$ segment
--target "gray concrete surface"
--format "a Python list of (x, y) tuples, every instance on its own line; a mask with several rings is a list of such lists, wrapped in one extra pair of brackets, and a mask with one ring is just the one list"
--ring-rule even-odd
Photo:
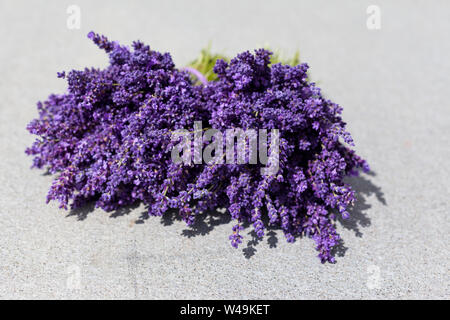
[[(0, 179), (0, 298), (173, 298), (300, 299), (317, 298), (360, 299), (449, 298), (449, 232), (450, 80), (449, 1), (443, 1), (163, 1), (53, 1), (18, 1), (0, 0), (0, 150), (2, 157)], [(74, 215), (58, 210), (56, 204), (45, 205), (45, 197), (52, 178), (29, 168), (31, 161), (23, 152), (33, 139), (25, 130), (26, 124), (38, 114), (34, 104), (52, 92), (63, 92), (65, 82), (56, 78), (56, 71), (106, 65), (107, 59), (85, 36), (92, 29), (125, 44), (139, 38), (158, 50), (171, 52), (179, 67), (197, 55), (200, 48), (212, 40), (212, 48), (230, 54), (268, 44), (287, 53), (300, 49), (302, 60), (310, 64), (312, 78), (320, 82), (325, 94), (344, 107), (344, 116), (355, 139), (358, 152), (368, 159), (376, 175), (353, 180), (360, 197), (350, 222), (338, 226), (346, 244), (339, 250), (337, 265), (319, 264), (312, 240), (303, 239), (289, 245), (278, 230), (257, 244), (247, 234), (242, 249), (234, 250), (227, 240), (232, 225), (215, 217), (215, 221), (201, 223), (196, 231), (189, 231), (182, 222), (171, 219), (150, 218), (139, 224), (139, 218), (146, 208), (140, 207), (111, 215), (100, 210), (78, 212)], [(371, 31), (366, 28), (366, 7), (375, 3), (381, 8), (381, 30)], [(81, 30), (70, 30), (66, 28), (67, 8), (71, 3), (81, 7)]]

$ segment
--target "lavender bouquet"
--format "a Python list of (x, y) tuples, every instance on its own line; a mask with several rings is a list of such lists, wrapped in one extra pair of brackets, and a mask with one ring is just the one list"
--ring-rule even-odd
[[(355, 194), (350, 185), (343, 183), (344, 176), (358, 174), (358, 168), (369, 171), (367, 163), (352, 151), (353, 142), (340, 115), (343, 108), (322, 96), (320, 89), (307, 78), (308, 65), (293, 59), (292, 65), (274, 62), (269, 51), (264, 49), (242, 53), (230, 61), (224, 57), (205, 54), (188, 68), (176, 69), (168, 53), (162, 54), (139, 42), (134, 42), (131, 49), (90, 31), (88, 37), (109, 54), (110, 64), (106, 69), (88, 69), (57, 74), (68, 81), (68, 91), (61, 95), (50, 95), (46, 101), (38, 103), (39, 117), (30, 123), (26, 129), (39, 137), (26, 152), (34, 157), (33, 166), (46, 169), (56, 175), (46, 200), (58, 200), (61, 208), (78, 208), (91, 201), (108, 212), (141, 201), (149, 207), (149, 215), (163, 215), (168, 209), (176, 209), (189, 226), (193, 224), (197, 215), (225, 207), (234, 221), (230, 242), (236, 248), (242, 241), (241, 231), (246, 224), (252, 224), (257, 236), (263, 237), (267, 224), (281, 227), (288, 241), (294, 241), (296, 236), (305, 235), (314, 238), (321, 262), (335, 262), (332, 251), (340, 239), (335, 227), (336, 213), (346, 219), (350, 216), (347, 209), (355, 200)], [(273, 157), (261, 163), (251, 161), (253, 154), (250, 145), (244, 144), (241, 162), (230, 161), (218, 155), (218, 148), (230, 142), (219, 133), (236, 128), (246, 133), (253, 129), (271, 131), (267, 137), (258, 140), (258, 147), (267, 146), (267, 152), (276, 154), (276, 170), (267, 174), (261, 174), (268, 164), (274, 164)], [(209, 139), (215, 143), (214, 162), (203, 163), (201, 155), (208, 147), (202, 133), (210, 129)], [(174, 150), (179, 150), (180, 139), (174, 138), (174, 132), (183, 132), (183, 161), (174, 161)], [(232, 140), (232, 159), (240, 153)], [(194, 161), (185, 158), (192, 153)], [(252, 136), (248, 135), (243, 141), (250, 141)]]

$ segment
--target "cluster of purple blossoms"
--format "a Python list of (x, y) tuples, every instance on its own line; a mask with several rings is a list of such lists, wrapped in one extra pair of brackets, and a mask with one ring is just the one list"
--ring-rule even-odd
[(171, 131), (193, 125), (194, 120), (205, 117), (204, 108), (199, 99), (201, 88), (193, 86), (188, 73), (176, 70), (169, 54), (160, 54), (140, 42), (134, 42), (132, 50), (91, 32), (89, 36), (97, 45), (109, 54), (110, 64), (105, 70), (87, 69), (58, 75), (67, 78), (68, 92), (61, 95), (50, 95), (47, 101), (37, 103), (40, 117), (28, 124), (28, 130), (39, 137), (26, 152), (34, 157), (33, 166), (39, 168), (46, 167), (50, 173), (58, 175), (48, 193), (47, 200), (59, 200), (61, 208), (67, 208), (69, 203), (73, 209), (79, 207), (94, 200), (97, 206), (109, 211), (140, 201), (153, 206), (158, 201), (169, 180), (174, 184), (184, 186), (184, 181), (192, 180), (195, 172), (181, 170), (172, 163), (169, 149)]
[[(278, 64), (270, 65), (271, 53), (260, 48), (254, 55), (248, 52), (241, 53), (229, 63), (222, 60), (217, 61), (214, 71), (218, 76), (218, 80), (209, 84), (204, 91), (207, 109), (210, 116), (209, 123), (212, 128), (223, 130), (227, 128), (260, 129), (279, 129), (279, 169), (276, 175), (261, 175), (259, 165), (219, 165), (223, 171), (220, 178), (221, 186), (216, 192), (227, 193), (226, 205), (233, 219), (237, 221), (230, 239), (235, 247), (241, 242), (242, 237), (239, 232), (243, 223), (251, 222), (258, 237), (263, 237), (266, 219), (268, 224), (280, 226), (289, 242), (294, 241), (295, 237), (304, 234), (312, 237), (315, 240), (321, 261), (335, 262), (331, 252), (340, 240), (334, 225), (337, 212), (346, 220), (349, 216), (347, 209), (355, 199), (354, 192), (349, 185), (343, 182), (344, 177), (351, 174), (357, 174), (357, 169), (369, 170), (368, 164), (349, 148), (353, 143), (351, 136), (345, 129), (345, 124), (340, 116), (342, 108), (322, 96), (319, 88), (307, 80), (307, 64), (293, 66)], [(205, 167), (205, 172), (212, 169)]]
[[(90, 201), (107, 211), (142, 201), (148, 206), (150, 215), (161, 215), (171, 208), (178, 209), (181, 216), (189, 225), (193, 223), (196, 215), (225, 207), (235, 223), (232, 228), (231, 243), (235, 248), (243, 241), (241, 233), (245, 224), (251, 223), (258, 237), (263, 237), (267, 225), (280, 226), (289, 242), (294, 241), (296, 236), (307, 235), (314, 239), (322, 262), (334, 262), (332, 250), (340, 240), (335, 228), (336, 214), (340, 214), (346, 220), (349, 216), (347, 209), (356, 199), (351, 186), (343, 182), (344, 176), (357, 174), (358, 167), (368, 172), (369, 166), (351, 148), (353, 142), (340, 115), (342, 108), (322, 96), (319, 88), (307, 79), (307, 64), (292, 66), (278, 64), (270, 65), (271, 52), (261, 49), (252, 54), (248, 52), (241, 53), (229, 63), (218, 59), (214, 71), (219, 79), (204, 85), (194, 85), (187, 72), (176, 69), (169, 54), (161, 54), (138, 42), (133, 43), (134, 51), (91, 32), (88, 36), (110, 55), (110, 66), (103, 70), (88, 69), (58, 75), (67, 78), (69, 86), (68, 93), (61, 95), (52, 95), (43, 103), (38, 103), (40, 118), (29, 123), (28, 130), (39, 137), (27, 152), (34, 156), (34, 166), (58, 175), (49, 191), (47, 200), (58, 200), (62, 207), (79, 207)], [(200, 121), (207, 127), (223, 131), (231, 128), (279, 130), (279, 168), (277, 174), (261, 175), (261, 164), (175, 164), (171, 158), (171, 151), (174, 146), (170, 133), (177, 129), (192, 128), (194, 121)]]

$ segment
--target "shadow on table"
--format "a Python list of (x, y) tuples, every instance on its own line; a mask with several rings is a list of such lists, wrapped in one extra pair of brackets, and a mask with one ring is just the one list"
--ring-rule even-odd
[[(356, 201), (353, 207), (349, 208), (350, 218), (345, 221), (338, 213), (337, 215), (339, 223), (346, 229), (353, 231), (357, 237), (362, 237), (363, 235), (361, 228), (365, 228), (371, 226), (371, 221), (366, 212), (373, 206), (367, 202), (367, 198), (372, 195), (374, 195), (380, 203), (386, 206), (387, 204), (382, 191), (381, 188), (373, 184), (371, 180), (367, 178), (367, 175), (360, 175), (355, 177), (349, 177), (345, 179), (346, 183), (350, 184), (355, 192)], [(345, 245), (344, 240), (341, 240), (340, 244), (334, 248), (334, 252), (337, 256), (342, 257), (348, 249)], [(374, 176), (377, 174), (370, 172), (368, 176)]]
[[(371, 208), (367, 198), (374, 195), (381, 204), (387, 205), (384, 195), (380, 187), (376, 186), (366, 175), (358, 175), (360, 176), (346, 178), (346, 182), (350, 184), (355, 192), (356, 200), (354, 206), (349, 209), (350, 217), (347, 221), (343, 219), (337, 214), (339, 223), (346, 229), (353, 231), (358, 238), (363, 236), (361, 229), (371, 226), (371, 221), (366, 212)], [(200, 215), (192, 227), (182, 231), (183, 236), (192, 237), (200, 235), (203, 236), (209, 233), (218, 225), (230, 223), (231, 219), (228, 214), (219, 212), (212, 212)], [(282, 229), (279, 227), (270, 226), (266, 228), (266, 233), (263, 239), (258, 238), (253, 230), (246, 235), (252, 237), (246, 242), (246, 247), (242, 249), (243, 253), (246, 258), (250, 258), (256, 253), (258, 244), (265, 239), (271, 248), (276, 248), (279, 240), (277, 231)], [(335, 247), (334, 254), (340, 257), (344, 256), (348, 248), (342, 239), (338, 246)], [(172, 224), (174, 219), (182, 220), (174, 211), (163, 218), (163, 222), (166, 226)], [(268, 219), (267, 214), (263, 216), (264, 225), (268, 226)], [(247, 222), (244, 226), (244, 232), (250, 226)], [(375, 176), (375, 173), (370, 173), (369, 176)], [(244, 245), (246, 238), (244, 235)]]
[[(65, 217), (71, 217), (76, 216), (77, 220), (82, 221), (86, 219), (89, 214), (93, 212), (96, 208), (95, 207), (95, 201), (92, 201), (82, 207), (73, 209), (70, 210), (68, 215)], [(116, 218), (122, 216), (127, 215), (133, 211), (135, 209), (139, 207), (139, 203), (135, 203), (135, 204), (130, 205), (111, 211), (110, 218)]]
[[(381, 188), (373, 184), (371, 180), (365, 176), (359, 176), (346, 178), (346, 183), (350, 184), (355, 192), (356, 200), (355, 205), (348, 210), (350, 214), (350, 218), (344, 221), (339, 214), (337, 219), (344, 228), (353, 231), (358, 238), (364, 236), (360, 228), (365, 228), (371, 225), (371, 221), (366, 212), (372, 207), (367, 201), (368, 196), (375, 195), (379, 202), (386, 206), (386, 201)], [(210, 233), (215, 228), (220, 225), (231, 223), (231, 216), (224, 210), (215, 210), (197, 216), (194, 224), (186, 229), (182, 231), (182, 235), (187, 237), (204, 236)], [(278, 243), (278, 234), (281, 228), (270, 226), (266, 228), (265, 238), (259, 239), (253, 230), (246, 234), (252, 238), (247, 240), (246, 247), (242, 249), (243, 254), (246, 258), (250, 258), (256, 253), (258, 244), (265, 239), (271, 248), (276, 248)], [(71, 210), (67, 216), (76, 216), (78, 220), (83, 221), (95, 208), (95, 204), (91, 203), (81, 208)], [(170, 210), (161, 217), (161, 223), (166, 226), (172, 225), (176, 221), (182, 221), (181, 217), (176, 210)], [(138, 207), (139, 203), (122, 208), (112, 212), (110, 217), (114, 218), (128, 214)], [(334, 248), (334, 254), (340, 257), (344, 256), (347, 249), (343, 240), (341, 240), (340, 244)], [(141, 213), (140, 217), (136, 220), (135, 224), (142, 224), (149, 218), (147, 210)], [(268, 218), (266, 213), (263, 217), (263, 221), (266, 226), (268, 225)], [(251, 226), (246, 222), (243, 232)], [(372, 172), (369, 176), (376, 176)], [(246, 238), (244, 235), (244, 245)]]

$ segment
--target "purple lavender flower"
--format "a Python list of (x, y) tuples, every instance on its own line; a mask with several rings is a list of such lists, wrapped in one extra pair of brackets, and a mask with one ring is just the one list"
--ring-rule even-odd
[[(230, 166), (225, 164), (216, 166), (215, 171), (221, 173), (221, 187), (216, 189), (216, 193), (225, 193), (227, 197), (218, 197), (224, 201), (215, 205), (228, 207), (233, 220), (252, 223), (258, 237), (262, 237), (264, 233), (263, 213), (268, 215), (270, 224), (280, 225), (290, 243), (296, 236), (304, 234), (311, 236), (315, 240), (321, 261), (335, 262), (331, 252), (340, 240), (334, 225), (335, 216), (333, 211), (339, 211), (345, 219), (350, 216), (346, 208), (354, 202), (354, 191), (342, 181), (345, 176), (354, 172), (358, 168), (369, 170), (367, 163), (355, 154), (350, 148), (353, 142), (340, 115), (342, 108), (322, 96), (319, 88), (307, 80), (308, 65), (289, 66), (280, 64), (269, 66), (271, 53), (266, 50), (260, 49), (253, 54), (246, 52), (240, 54), (229, 63), (219, 59), (214, 69), (218, 76), (218, 80), (207, 85), (203, 91), (209, 113), (209, 126), (215, 129), (224, 130), (231, 128), (279, 129), (281, 134), (280, 143), (280, 168), (276, 176), (262, 176), (259, 171), (260, 167), (255, 165)], [(230, 239), (234, 247), (238, 245), (237, 237), (234, 230)], [(217, 174), (212, 174), (205, 187), (217, 180)], [(209, 172), (211, 168), (205, 167), (203, 172)], [(245, 178), (245, 184), (237, 183)]]
[[(72, 71), (67, 74), (68, 92), (61, 95), (51, 95), (46, 102), (38, 102), (39, 118), (27, 125), (30, 132), (40, 136), (26, 152), (34, 157), (34, 167), (45, 168), (57, 176), (48, 194), (47, 200), (58, 200), (62, 208), (83, 206), (87, 201), (95, 201), (96, 205), (108, 211), (140, 201), (149, 205), (152, 214), (162, 213), (167, 207), (167, 197), (173, 194), (176, 186), (185, 187), (187, 182), (194, 179), (195, 171), (185, 171), (172, 163), (170, 156), (170, 131), (192, 126), (194, 120), (203, 118), (203, 107), (199, 99), (201, 89), (193, 86), (187, 73), (176, 70), (169, 54), (162, 54), (152, 50), (140, 42), (133, 42), (133, 50), (110, 41), (106, 37), (90, 32), (88, 36), (101, 48), (109, 53), (110, 65), (105, 69), (86, 69), (82, 71)], [(184, 215), (190, 214), (186, 208)]]
[[(331, 252), (340, 240), (335, 228), (335, 213), (339, 212), (345, 220), (349, 217), (348, 207), (355, 201), (354, 190), (342, 181), (345, 176), (357, 173), (358, 167), (368, 172), (369, 166), (351, 148), (353, 141), (341, 117), (342, 108), (324, 97), (314, 83), (308, 81), (307, 64), (292, 66), (278, 64), (270, 65), (271, 53), (263, 49), (242, 53), (228, 63), (218, 59), (214, 70), (218, 77), (217, 81), (207, 82), (199, 75), (202, 85), (196, 85), (190, 80), (188, 72), (176, 69), (169, 54), (162, 54), (139, 42), (133, 42), (132, 49), (110, 41), (106, 37), (90, 32), (87, 36), (109, 55), (110, 65), (104, 69), (89, 69), (58, 73), (58, 77), (67, 79), (68, 89), (65, 94), (51, 95), (46, 101), (37, 103), (39, 118), (32, 121), (26, 129), (39, 137), (26, 152), (34, 157), (32, 166), (45, 169), (56, 175), (46, 200), (58, 200), (61, 208), (77, 208), (93, 200), (96, 206), (108, 211), (141, 201), (148, 206), (150, 215), (161, 215), (169, 209), (178, 209), (181, 216), (188, 225), (194, 224), (196, 214), (225, 207), (235, 222), (229, 239), (233, 247), (238, 247), (243, 238), (240, 234), (244, 223), (252, 224), (257, 236), (262, 238), (266, 229), (265, 221), (282, 229), (288, 242), (294, 241), (296, 236), (307, 235), (314, 239), (321, 261), (335, 262)], [(194, 121), (202, 121), (203, 125), (222, 131), (235, 128), (252, 129), (278, 129), (280, 133), (278, 173), (270, 175), (261, 175), (261, 164), (224, 164), (220, 163), (187, 165), (173, 163), (170, 154), (175, 144), (170, 137), (174, 130), (194, 127)]]

